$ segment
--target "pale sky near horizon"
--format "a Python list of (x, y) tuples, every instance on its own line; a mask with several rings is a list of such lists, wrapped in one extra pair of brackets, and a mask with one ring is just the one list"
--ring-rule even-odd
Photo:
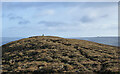
[(43, 34), (52, 36), (69, 37), (78, 37), (105, 36), (118, 36), (118, 3), (116, 2), (3, 2), (2, 9), (3, 16), (1, 17), (3, 18), (2, 21), (3, 24), (2, 29), (2, 33), (3, 37), (26, 37), (42, 35)]

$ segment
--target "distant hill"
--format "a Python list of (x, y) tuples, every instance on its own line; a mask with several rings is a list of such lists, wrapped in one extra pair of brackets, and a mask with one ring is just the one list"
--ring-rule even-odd
[(14, 41), (6, 44), (2, 46), (2, 60), (3, 72), (96, 72), (94, 73), (101, 72), (119, 72), (118, 63), (118, 55), (120, 52), (118, 51), (118, 47), (107, 45), (97, 43), (84, 40), (72, 39), (67, 39), (59, 37), (49, 36), (36, 36), (32, 37), (26, 38), (20, 40)]

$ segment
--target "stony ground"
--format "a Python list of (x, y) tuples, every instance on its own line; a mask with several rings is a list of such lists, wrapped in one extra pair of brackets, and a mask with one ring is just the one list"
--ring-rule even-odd
[(58, 37), (48, 36), (34, 36), (36, 37), (32, 37), (23, 39), (17, 41), (11, 42), (2, 46), (2, 64), (3, 72), (96, 72), (94, 73), (101, 72), (119, 72), (118, 55), (120, 52), (118, 51), (118, 47), (111, 46), (97, 43), (92, 42), (83, 40), (71, 39), (66, 39)]

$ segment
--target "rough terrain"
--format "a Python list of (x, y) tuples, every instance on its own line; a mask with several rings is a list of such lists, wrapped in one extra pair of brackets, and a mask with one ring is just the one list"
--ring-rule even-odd
[(34, 36), (36, 37), (32, 37), (26, 38), (8, 43), (2, 46), (2, 64), (3, 72), (95, 72), (93, 73), (102, 72), (119, 72), (119, 64), (118, 57), (120, 52), (118, 51), (118, 47), (106, 45), (88, 41), (83, 40), (71, 39), (67, 39), (58, 37), (50, 36)]

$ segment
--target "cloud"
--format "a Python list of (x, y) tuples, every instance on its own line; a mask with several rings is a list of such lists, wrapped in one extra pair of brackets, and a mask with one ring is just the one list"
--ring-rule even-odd
[(15, 16), (13, 17), (9, 17), (10, 20), (21, 19), (23, 18), (19, 16)]
[(30, 22), (30, 21), (25, 19), (21, 16), (18, 16), (12, 13), (11, 13), (6, 16), (10, 19), (8, 20), (18, 21), (18, 24), (22, 25), (23, 23), (23, 25), (31, 23)]
[(19, 20), (23, 19), (23, 17), (14, 15), (14, 14), (11, 13), (7, 15), (9, 19), (10, 20), (14, 20), (18, 19)]
[[(39, 35), (39, 32), (44, 33), (54, 33), (58, 35), (69, 36), (69, 37), (72, 36), (96, 36), (97, 34), (106, 35), (110, 34), (111, 31), (111, 35), (115, 35), (114, 32), (116, 31), (117, 19), (117, 3), (109, 2), (59, 2), (61, 3), (55, 2), (16, 2), (10, 2), (12, 3), (6, 2), (8, 3), (3, 3), (3, 13), (4, 15), (8, 15), (7, 18), (3, 18), (4, 27), (3, 25), (3, 27), (4, 31), (9, 29), (7, 29), (7, 27), (11, 27), (13, 26), (17, 27), (13, 32), (16, 30), (16, 33), (18, 29), (21, 34), (21, 29), (23, 32), (26, 31), (29, 35), (30, 31), (32, 33), (38, 33)], [(9, 30), (13, 30), (14, 29), (10, 29)], [(11, 14), (8, 13), (13, 13)], [(113, 25), (110, 24), (115, 24)], [(23, 35), (24, 36), (25, 32)], [(109, 29), (109, 33), (108, 31)]]
[(46, 11), (46, 14), (51, 15), (52, 15), (56, 12), (54, 10), (50, 9)]
[(56, 0), (58, 1), (54, 0), (0, 0), (3, 2), (118, 2), (120, 0)]
[(109, 17), (108, 16), (110, 15), (106, 14), (101, 16), (103, 18)]
[(17, 23), (19, 24), (24, 24), (22, 25), (28, 24), (31, 22), (27, 20), (22, 20)]
[(42, 24), (49, 27), (50, 26), (58, 26), (66, 24), (61, 22), (57, 22), (45, 21), (41, 21), (39, 22), (38, 23), (38, 24)]
[(86, 15), (81, 17), (80, 21), (84, 23), (89, 23), (95, 21), (97, 19), (107, 18), (109, 15), (107, 14), (102, 14), (104, 15), (100, 15), (95, 17), (91, 17), (88, 15), (89, 16)]
[(37, 13), (32, 17), (36, 17), (35, 18), (37, 17), (46, 16), (51, 16), (55, 14), (55, 10), (53, 9), (40, 9), (42, 10), (37, 10)]
[(94, 19), (87, 16), (84, 16), (79, 20), (84, 23), (92, 22)]
[(3, 2), (3, 8), (7, 8), (8, 10), (13, 9), (18, 9), (18, 8), (22, 9), (31, 8), (31, 7), (36, 8), (40, 8), (43, 7), (41, 8), (46, 7), (57, 7), (55, 6), (60, 7), (72, 7), (76, 6), (85, 7), (91, 7), (95, 8), (99, 7), (103, 7), (116, 5), (117, 2)]

